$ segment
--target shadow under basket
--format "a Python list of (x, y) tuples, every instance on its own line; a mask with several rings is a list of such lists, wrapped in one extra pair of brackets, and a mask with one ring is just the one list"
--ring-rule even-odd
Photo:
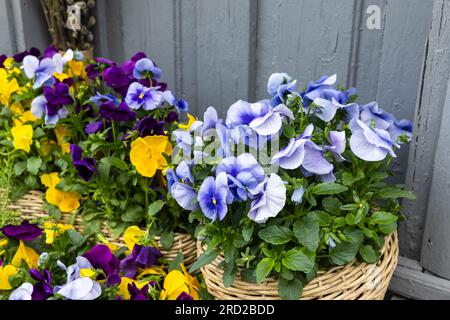
[[(398, 261), (398, 244), (397, 231), (386, 237), (380, 260), (377, 264), (362, 263), (355, 261), (344, 266), (334, 267), (325, 271), (319, 271), (317, 277), (304, 287), (301, 300), (380, 300), (384, 298)], [(209, 293), (219, 300), (279, 300), (278, 289), (278, 281), (271, 278), (260, 284), (244, 282), (237, 273), (234, 283), (226, 289), (223, 284), (223, 271), (218, 265), (225, 259), (221, 253), (212, 263), (201, 268)], [(197, 241), (197, 252), (199, 256), (204, 251), (201, 244)]]
[[(8, 208), (21, 213), (21, 218), (29, 220), (48, 218), (48, 215), (44, 209), (44, 193), (40, 191), (29, 191), (22, 197), (15, 202), (8, 205)], [(176, 233), (172, 247), (168, 250), (163, 250), (159, 240), (161, 240), (159, 236), (155, 237), (162, 254), (168, 259), (171, 260), (181, 251), (184, 256), (184, 262), (186, 266), (190, 266), (197, 259), (197, 254), (196, 243), (189, 234)], [(122, 238), (114, 238), (111, 234), (109, 229), (103, 222), (102, 232), (109, 241), (120, 246), (124, 246), (125, 245)], [(77, 215), (73, 224), (78, 231), (83, 232), (82, 221), (80, 215)], [(61, 221), (63, 223), (69, 223), (72, 218), (72, 214), (63, 214)]]

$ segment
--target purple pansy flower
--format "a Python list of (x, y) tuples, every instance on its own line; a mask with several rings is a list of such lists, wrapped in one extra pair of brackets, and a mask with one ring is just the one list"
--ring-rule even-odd
[(120, 270), (119, 266), (121, 261), (114, 255), (112, 253), (108, 246), (100, 244), (98, 244), (82, 255), (92, 264), (94, 268), (103, 270), (106, 276), (114, 273), (118, 273)]
[(51, 45), (45, 49), (43, 56), (43, 58), (52, 58), (55, 54), (59, 53), (59, 51), (55, 46)]
[(183, 292), (175, 299), (178, 300), (183, 301), (194, 300), (194, 298), (185, 292)]
[(293, 80), (288, 74), (284, 73), (274, 73), (269, 77), (267, 86), (268, 92), (272, 97), (271, 104), (274, 107), (282, 104), (286, 94), (295, 93), (296, 85), (296, 80)]
[(138, 79), (142, 79), (146, 78), (147, 73), (151, 73), (151, 78), (158, 79), (160, 78), (162, 72), (160, 68), (156, 67), (156, 65), (150, 59), (146, 58), (141, 58), (136, 62), (134, 67), (133, 74), (134, 78)]
[(315, 109), (315, 115), (323, 121), (328, 122), (332, 120), (335, 116), (338, 110), (342, 109), (346, 111), (348, 116), (350, 119), (359, 117), (359, 107), (357, 104), (353, 103), (346, 105), (339, 103), (334, 97), (329, 100), (322, 98), (316, 98), (313, 103), (321, 108)]
[(120, 264), (120, 268), (123, 273), (124, 271), (124, 276), (130, 278), (134, 279), (138, 272), (139, 268), (148, 268), (156, 264), (158, 260), (162, 255), (162, 254), (157, 248), (135, 244), (133, 248), (132, 253), (123, 259)]
[(125, 95), (132, 80), (129, 77), (124, 69), (115, 65), (112, 65), (105, 70), (103, 74), (103, 78), (106, 84), (117, 92), (123, 96)]
[(159, 121), (150, 116), (145, 116), (147, 117), (142, 118), (137, 124), (135, 129), (138, 131), (140, 137), (142, 137), (154, 135), (164, 135), (164, 121)]
[(50, 81), (54, 81), (52, 76), (57, 70), (56, 64), (53, 60), (49, 58), (45, 58), (40, 61), (37, 57), (31, 55), (27, 55), (23, 60), (23, 68), (26, 76), (30, 79), (35, 78), (34, 81), (33, 88), (35, 89), (39, 88), (46, 83)]
[(135, 283), (129, 283), (127, 287), (128, 291), (130, 294), (130, 300), (148, 300), (148, 296), (149, 284), (147, 284), (140, 289), (137, 287)]
[(34, 47), (33, 46), (30, 50), (26, 50), (22, 52), (13, 55), (13, 59), (18, 63), (21, 63), (27, 55), (28, 56), (33, 56), (37, 58), (39, 58), (41, 54), (40, 50)]
[(353, 153), (358, 157), (366, 161), (382, 161), (389, 153), (392, 157), (396, 157), (396, 156), (392, 148), (394, 146), (398, 146), (391, 138), (388, 132), (382, 129), (376, 128), (372, 129), (359, 119), (352, 119), (349, 125), (352, 132), (352, 135), (350, 139), (350, 147)]
[(29, 241), (33, 240), (37, 238), (42, 234), (42, 230), (37, 225), (31, 224), (26, 220), (21, 223), (21, 224), (16, 226), (14, 225), (8, 225), (4, 226), (1, 230), (5, 236), (17, 239), (18, 240)]
[(272, 173), (270, 177), (265, 179), (258, 187), (253, 190), (250, 190), (250, 197), (252, 200), (250, 211), (248, 213), (248, 218), (258, 223), (264, 223), (271, 217), (275, 217), (281, 211), (285, 204), (286, 198), (286, 188), (282, 179), (276, 174)]
[(72, 162), (77, 172), (79, 177), (86, 181), (90, 181), (96, 172), (96, 162), (94, 158), (88, 157), (82, 158), (82, 148), (77, 145), (71, 143), (70, 147)]
[(186, 184), (179, 182), (174, 182), (171, 188), (171, 192), (172, 196), (182, 208), (186, 210), (193, 211), (197, 210), (199, 207), (197, 200), (198, 194), (194, 188)]
[(274, 107), (270, 105), (268, 100), (264, 100), (251, 104), (245, 101), (239, 100), (228, 109), (226, 122), (227, 126), (231, 129), (241, 126), (247, 126), (254, 130), (258, 135), (269, 136), (278, 133), (281, 129), (283, 117), (287, 117), (293, 119), (294, 117), (289, 108), (282, 104)]
[(121, 278), (119, 274), (117, 273), (111, 273), (113, 274), (108, 275), (106, 279), (106, 284), (109, 286), (115, 286), (120, 284), (121, 282)]
[(124, 101), (128, 104), (131, 109), (137, 110), (141, 108), (141, 107), (145, 110), (152, 110), (157, 108), (161, 103), (162, 99), (162, 95), (160, 91), (158, 91), (159, 87), (154, 87), (148, 88), (137, 82), (133, 82), (129, 87), (127, 94)]
[(239, 201), (247, 201), (247, 190), (256, 188), (265, 178), (264, 171), (262, 167), (257, 161), (251, 153), (245, 153), (235, 157), (233, 156), (225, 158), (218, 164), (216, 171), (217, 175), (224, 171), (227, 175), (229, 189), (234, 198)]
[(33, 286), (32, 300), (46, 300), (53, 295), (53, 289), (51, 285), (52, 277), (50, 271), (45, 269), (40, 272), (35, 269), (29, 269), (29, 273), (32, 278), (38, 282)]
[(48, 102), (44, 95), (42, 95), (33, 99), (31, 103), (31, 113), (37, 118), (42, 118), (44, 115), (45, 124), (49, 125), (53, 125), (57, 124), (59, 120), (67, 117), (69, 113), (67, 109), (64, 107), (59, 108), (54, 115), (49, 115), (49, 110), (52, 114), (54, 111), (54, 109), (48, 110)]
[(6, 55), (2, 54), (1, 56), (0, 54), (0, 68), (5, 68), (4, 63), (8, 57)]
[(115, 106), (113, 102), (108, 101), (102, 104), (99, 111), (102, 116), (107, 119), (119, 122), (122, 121), (131, 121), (135, 119), (136, 117), (136, 113), (132, 111), (126, 103), (122, 102), (119, 106)]
[(95, 121), (90, 123), (85, 126), (85, 132), (88, 134), (93, 134), (99, 131), (103, 128), (103, 121), (99, 120), (100, 121)]
[(44, 95), (47, 101), (47, 114), (50, 116), (54, 116), (60, 108), (66, 105), (74, 104), (74, 100), (69, 92), (69, 86), (64, 83), (56, 83), (54, 87), (48, 86), (44, 87)]
[(111, 102), (115, 105), (118, 106), (120, 103), (119, 99), (113, 95), (109, 93), (105, 94), (100, 94), (102, 93), (97, 92), (97, 94), (89, 99), (92, 102), (96, 105), (99, 106), (107, 102)]
[(200, 207), (204, 215), (210, 219), (214, 222), (216, 219), (223, 220), (228, 210), (227, 201), (229, 198), (228, 180), (226, 172), (222, 172), (217, 175), (216, 179), (213, 177), (207, 177), (200, 186), (197, 198)]

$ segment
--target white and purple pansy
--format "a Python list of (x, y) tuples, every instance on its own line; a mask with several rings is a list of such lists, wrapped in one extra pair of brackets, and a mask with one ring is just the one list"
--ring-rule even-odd
[(326, 122), (331, 121), (335, 117), (338, 110), (345, 110), (347, 114), (347, 117), (351, 119), (359, 117), (359, 107), (356, 103), (351, 103), (346, 105), (339, 103), (333, 96), (330, 100), (322, 98), (316, 98), (313, 103), (321, 108), (315, 109), (315, 115), (322, 120)]
[(269, 77), (267, 87), (269, 95), (273, 97), (271, 100), (271, 105), (275, 107), (284, 102), (285, 96), (289, 94), (296, 93), (295, 90), (297, 85), (297, 81), (292, 79), (288, 74), (284, 73), (274, 73)]
[(133, 74), (134, 78), (139, 79), (144, 79), (148, 76), (154, 79), (158, 79), (161, 77), (162, 71), (162, 70), (155, 65), (153, 61), (147, 58), (141, 58), (136, 62), (134, 67)]
[(53, 75), (57, 70), (57, 67), (53, 59), (49, 58), (45, 58), (41, 60), (34, 56), (30, 55), (24, 58), (22, 67), (27, 78), (34, 79), (33, 89), (39, 88), (45, 84), (53, 84), (54, 80)]
[(229, 196), (228, 181), (227, 175), (225, 172), (221, 172), (215, 178), (211, 176), (207, 177), (200, 186), (197, 198), (200, 207), (202, 211), (205, 216), (213, 221), (213, 222), (218, 219), (223, 221), (228, 211), (228, 206), (232, 197)]
[(138, 82), (134, 82), (129, 86), (125, 101), (130, 108), (134, 110), (138, 110), (142, 107), (146, 111), (155, 109), (159, 107), (162, 101), (162, 94), (159, 90), (160, 86), (148, 88)]

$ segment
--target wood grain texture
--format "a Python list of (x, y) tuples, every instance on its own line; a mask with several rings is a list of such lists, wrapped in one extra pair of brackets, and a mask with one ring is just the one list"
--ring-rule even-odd
[[(400, 242), (402, 254), (415, 259), (419, 259), (426, 214), (428, 210), (429, 198), (435, 160), (435, 154), (440, 132), (440, 127), (443, 120), (443, 109), (447, 95), (447, 87), (450, 71), (450, 28), (448, 12), (450, 5), (447, 1), (436, 0), (433, 10), (433, 15), (431, 31), (428, 42), (426, 57), (415, 116), (414, 133), (410, 147), (409, 162), (406, 178), (406, 183), (409, 189), (413, 191), (418, 198), (414, 201), (404, 201), (404, 213), (408, 220), (400, 225), (401, 238)], [(444, 201), (442, 197), (439, 201)]]

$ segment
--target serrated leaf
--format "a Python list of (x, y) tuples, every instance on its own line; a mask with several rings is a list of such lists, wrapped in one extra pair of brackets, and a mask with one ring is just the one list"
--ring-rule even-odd
[(298, 241), (307, 248), (312, 251), (316, 251), (318, 247), (319, 243), (319, 224), (316, 219), (310, 216), (306, 216), (299, 220), (294, 223), (293, 228), (293, 232)]
[(27, 161), (20, 161), (15, 164), (13, 169), (16, 176), (20, 176), (27, 168)]
[(233, 283), (235, 278), (236, 273), (236, 269), (234, 266), (234, 264), (227, 264), (227, 265), (225, 268), (223, 275), (223, 283), (225, 288), (226, 288), (230, 287)]
[(270, 258), (263, 258), (258, 264), (256, 268), (256, 279), (257, 283), (260, 283), (264, 281), (273, 269), (275, 263), (274, 259)]
[(270, 226), (260, 230), (258, 234), (260, 238), (269, 243), (275, 245), (281, 245), (287, 243), (292, 240), (293, 236), (293, 232), (288, 228), (283, 226)]
[(315, 253), (309, 252), (304, 248), (300, 249), (301, 250), (295, 249), (291, 249), (285, 253), (282, 260), (282, 264), (287, 268), (293, 271), (301, 271), (307, 273), (313, 270), (315, 262)]
[(342, 204), (340, 200), (336, 198), (332, 197), (327, 197), (322, 200), (322, 205), (325, 211), (336, 215), (340, 213), (341, 211), (340, 206), (341, 208)]
[(184, 256), (182, 252), (181, 251), (169, 262), (168, 267), (168, 271), (179, 270), (181, 271), (180, 266), (184, 261)]
[(245, 241), (249, 241), (251, 239), (253, 232), (254, 228), (254, 224), (253, 223), (249, 223), (244, 225), (242, 231), (242, 235)]
[(372, 246), (368, 245), (365, 246), (361, 248), (360, 248), (359, 252), (364, 261), (368, 263), (374, 263), (378, 262), (379, 259), (381, 254), (379, 252), (375, 252), (375, 251)]
[(279, 294), (282, 300), (298, 300), (301, 298), (303, 289), (303, 284), (299, 279), (295, 278), (291, 280), (287, 280), (283, 278), (279, 278), (278, 290)]
[(353, 175), (347, 172), (343, 173), (342, 176), (342, 183), (347, 186), (349, 186), (358, 181), (364, 178), (364, 172), (360, 169), (358, 169), (356, 175)]

